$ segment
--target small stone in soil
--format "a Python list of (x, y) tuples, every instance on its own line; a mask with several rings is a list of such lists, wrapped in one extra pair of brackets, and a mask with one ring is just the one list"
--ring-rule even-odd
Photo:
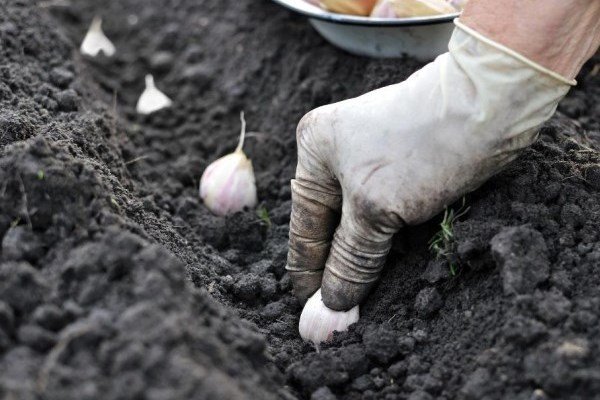
[(415, 302), (415, 309), (417, 312), (417, 314), (423, 317), (430, 317), (442, 307), (443, 301), (437, 289), (432, 287), (428, 287), (423, 289), (417, 294)]
[(78, 108), (79, 97), (76, 91), (72, 89), (66, 89), (56, 94), (56, 101), (58, 102), (59, 110), (67, 112), (76, 111)]

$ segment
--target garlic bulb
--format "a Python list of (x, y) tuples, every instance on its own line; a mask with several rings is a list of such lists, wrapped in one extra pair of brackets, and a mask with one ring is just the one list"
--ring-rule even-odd
[(102, 21), (100, 17), (94, 17), (94, 18), (82, 43), (80, 47), (80, 53), (93, 57), (96, 57), (101, 52), (108, 57), (112, 57), (116, 51), (115, 47), (109, 39), (105, 35), (101, 27)]
[(242, 210), (246, 207), (255, 207), (258, 201), (257, 197), (255, 179), (252, 163), (242, 150), (244, 142), (246, 126), (243, 111), (240, 116), (242, 125), (239, 144), (234, 152), (223, 157), (210, 164), (203, 173), (200, 183), (200, 196), (208, 208), (214, 213), (222, 216), (234, 213)]
[(145, 80), (145, 89), (138, 100), (136, 107), (136, 111), (140, 114), (144, 114), (145, 115), (150, 114), (164, 108), (170, 107), (172, 104), (172, 100), (159, 90), (155, 85), (154, 80), (152, 75), (146, 75)]
[(359, 307), (358, 305), (348, 311), (335, 311), (330, 309), (322, 302), (321, 289), (319, 289), (307, 302), (301, 314), (299, 324), (299, 331), (300, 335), (305, 341), (309, 341), (317, 346), (322, 342), (332, 339), (334, 330), (341, 332), (347, 330), (349, 326), (359, 320)]

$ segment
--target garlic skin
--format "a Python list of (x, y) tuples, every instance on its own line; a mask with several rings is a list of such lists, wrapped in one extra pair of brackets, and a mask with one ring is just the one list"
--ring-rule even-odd
[(308, 299), (301, 314), (299, 324), (299, 333), (303, 340), (311, 342), (317, 346), (321, 343), (332, 339), (334, 331), (346, 331), (351, 324), (356, 323), (359, 319), (359, 307), (358, 305), (347, 311), (335, 311), (330, 309), (322, 302), (321, 289), (319, 289), (313, 296)]
[(239, 144), (235, 151), (215, 161), (208, 166), (201, 177), (199, 190), (200, 196), (209, 210), (218, 216), (225, 216), (242, 210), (247, 207), (251, 208), (256, 206), (258, 202), (254, 171), (251, 161), (242, 150), (245, 134), (245, 120), (242, 112), (241, 116), (242, 126)]
[(106, 37), (102, 29), (102, 19), (99, 17), (94, 17), (92, 22), (80, 47), (80, 52), (85, 55), (96, 57), (101, 51), (106, 57), (111, 57), (116, 53), (116, 49), (112, 42)]
[(137, 114), (148, 115), (164, 108), (170, 107), (172, 104), (172, 100), (158, 89), (155, 85), (153, 75), (146, 75), (145, 80), (146, 87), (138, 100), (136, 107)]

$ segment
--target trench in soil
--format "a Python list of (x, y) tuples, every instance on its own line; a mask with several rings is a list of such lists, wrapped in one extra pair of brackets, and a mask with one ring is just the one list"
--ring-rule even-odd
[[(600, 191), (598, 100), (600, 96), (597, 57), (583, 69), (578, 86), (563, 102), (556, 116), (543, 127), (539, 141), (505, 171), (465, 198), (470, 211), (455, 225), (451, 259), (438, 261), (427, 246), (438, 229), (441, 216), (421, 226), (405, 228), (397, 237), (381, 281), (361, 308), (361, 321), (318, 351), (298, 338), (297, 325), (301, 307), (293, 297), (285, 267), (290, 206), (289, 182), (295, 170), (295, 124), (311, 109), (405, 79), (423, 64), (411, 59), (371, 60), (351, 56), (329, 46), (305, 22), (267, 1), (128, 1), (16, 2), (5, 6), (0, 32), (7, 43), (3, 65), (3, 118), (2, 161), (4, 182), (1, 225), (3, 238), (1, 299), (14, 317), (0, 343), (0, 394), (20, 398), (345, 398), (475, 399), (594, 398), (600, 390), (599, 334)], [(254, 164), (261, 207), (269, 211), (269, 224), (251, 210), (225, 218), (212, 216), (197, 197), (198, 180), (206, 165), (235, 148), (242, 109), (252, 134), (244, 149)], [(104, 29), (119, 50), (113, 59), (81, 57), (76, 49), (94, 14), (104, 17)], [(158, 86), (174, 100), (174, 107), (143, 118), (134, 112), (147, 73), (153, 73)], [(528, 289), (515, 295), (504, 287), (515, 266), (529, 272), (520, 277)], [(511, 251), (492, 253), (492, 242), (501, 243)], [(23, 275), (32, 282), (31, 287), (7, 278)]]

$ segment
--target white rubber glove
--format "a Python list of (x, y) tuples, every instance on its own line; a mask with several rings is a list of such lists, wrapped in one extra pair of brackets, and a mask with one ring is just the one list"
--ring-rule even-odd
[(457, 26), (449, 45), (449, 53), (443, 54), (402, 83), (379, 89), (356, 98), (319, 108), (307, 114), (300, 123), (297, 130), (298, 160), (296, 179), (292, 180), (292, 211), (287, 269), (293, 279), (295, 294), (304, 301), (321, 286), (324, 304), (334, 310), (347, 310), (360, 303), (377, 280), (391, 246), (391, 236), (404, 226), (424, 222), (466, 193), (473, 190), (501, 169), (536, 139), (540, 125), (553, 115), (558, 104), (575, 82), (567, 80), (456, 22)]

